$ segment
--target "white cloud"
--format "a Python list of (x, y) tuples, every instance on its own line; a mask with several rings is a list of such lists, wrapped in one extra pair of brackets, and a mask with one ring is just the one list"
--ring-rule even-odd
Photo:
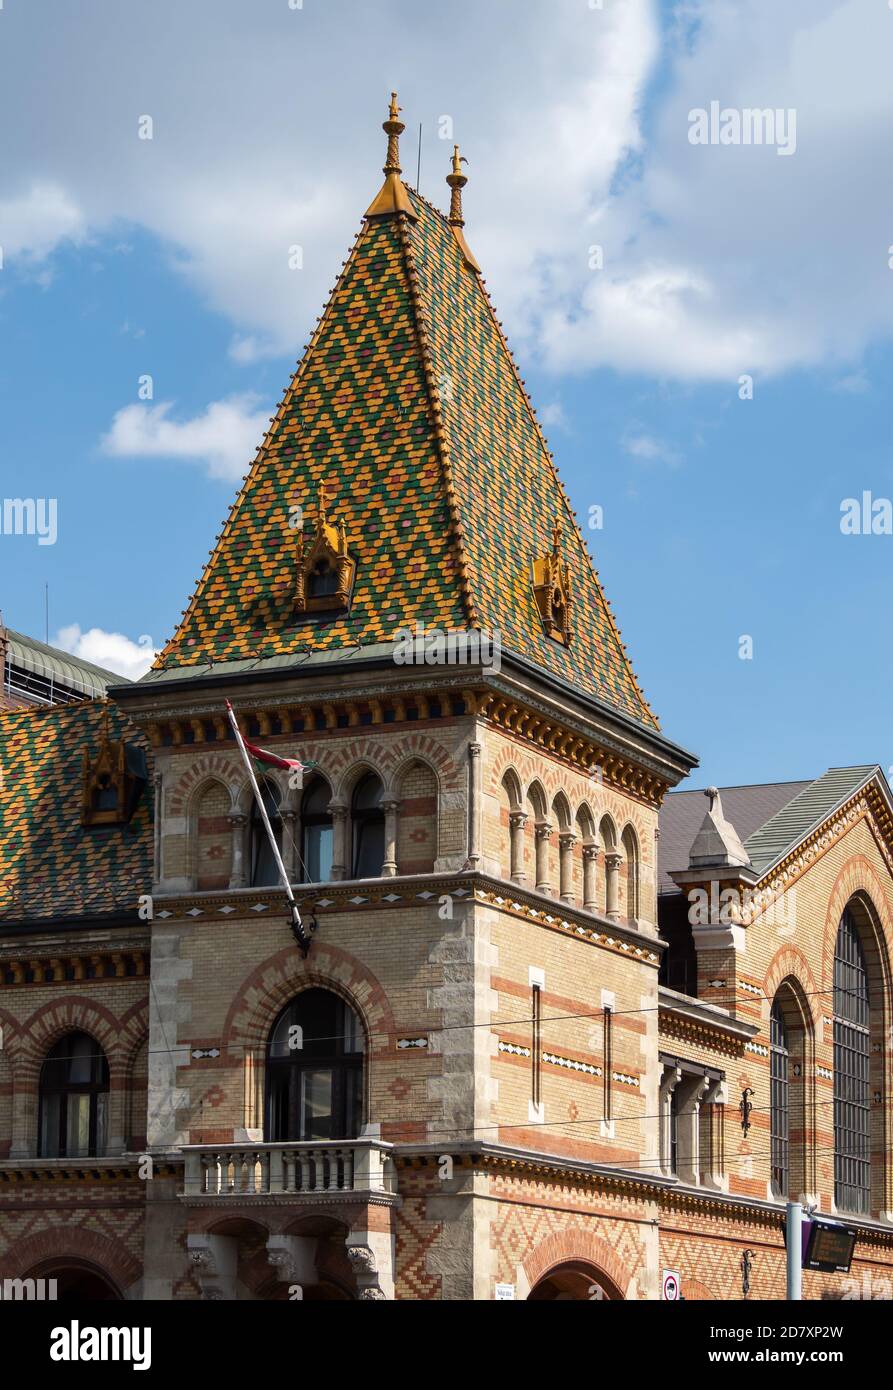
[(123, 634), (108, 632), (95, 627), (83, 632), (77, 623), (60, 628), (54, 639), (54, 645), (80, 658), (131, 680), (136, 680), (148, 671), (156, 653), (152, 637), (142, 634), (136, 643)]
[[(684, 379), (736, 381), (740, 373), (773, 374), (797, 367), (856, 364), (870, 343), (893, 334), (893, 300), (886, 248), (893, 239), (893, 193), (876, 171), (883, 166), (893, 103), (889, 72), (893, 51), (893, 18), (888, 7), (860, 5), (859, 0), (787, 0), (782, 7), (717, 0), (697, 5), (686, 0), (685, 21), (701, 20), (695, 36), (677, 46), (665, 92), (654, 112), (640, 180), (629, 182), (603, 205), (597, 240), (604, 245), (604, 270), (588, 275), (546, 311), (542, 338), (547, 360), (557, 371), (582, 370), (605, 365)], [(715, 100), (728, 107), (769, 107), (797, 113), (797, 153), (780, 160), (774, 148), (692, 146), (688, 140), (688, 113)]]
[(65, 240), (81, 241), (86, 231), (84, 215), (65, 190), (51, 183), (35, 182), (28, 190), (0, 200), (0, 243), (6, 256), (13, 260), (18, 256), (29, 262), (42, 261)]
[(632, 457), (647, 463), (660, 462), (675, 466), (681, 461), (678, 451), (656, 437), (645, 432), (637, 431), (626, 435), (621, 441), (621, 447)]
[(569, 427), (563, 406), (560, 401), (553, 401), (545, 404), (537, 410), (538, 416), (541, 423), (546, 429), (565, 430)]
[[(660, 24), (657, 0), (615, 0), (594, 11), (581, 0), (527, 6), (508, 0), (421, 7), (409, 0), (352, 1), (347, 31), (343, 6), (247, 6), (242, 0), (156, 1), (156, 42), (145, 44), (139, 7), (124, 7), (111, 33), (103, 0), (82, 0), (76, 11), (61, 9), (35, 91), (31, 54), (40, 38), (37, 7), (25, 7), (6, 23), (0, 116), (11, 129), (17, 112), (40, 100), (44, 120), (22, 125), (0, 173), (0, 196), (19, 245), (42, 257), (62, 240), (104, 227), (138, 225), (162, 239), (183, 279), (232, 324), (231, 359), (249, 367), (271, 352), (298, 352), (381, 177), (386, 92), (396, 85), (404, 108), (403, 164), (407, 179), (415, 176), (416, 131), (423, 121), (422, 191), (442, 208), (449, 197), (443, 181), (453, 137), (469, 158), (465, 230), (518, 349), (563, 373), (605, 366), (687, 380), (726, 380), (820, 364), (853, 374), (866, 347), (893, 334), (888, 247), (893, 241), (893, 187), (882, 176), (893, 113), (893, 13), (865, 0), (680, 0)], [(690, 145), (687, 114), (715, 99), (731, 107), (770, 107), (797, 112), (797, 153), (780, 160), (773, 148)], [(476, 36), (459, 66), (442, 60), (469, 26)], [(153, 114), (154, 140), (137, 139), (137, 119)], [(604, 248), (604, 270), (588, 268), (592, 245)], [(85, 82), (103, 54), (102, 81)], [(20, 194), (36, 170), (38, 193)]]
[(173, 458), (206, 464), (209, 476), (230, 480), (238, 478), (247, 472), (269, 423), (269, 415), (256, 409), (258, 398), (251, 393), (212, 402), (201, 415), (182, 421), (171, 420), (172, 402), (162, 402), (155, 405), (135, 403), (122, 408), (115, 415), (108, 433), (102, 439), (103, 452), (113, 456), (131, 457)]

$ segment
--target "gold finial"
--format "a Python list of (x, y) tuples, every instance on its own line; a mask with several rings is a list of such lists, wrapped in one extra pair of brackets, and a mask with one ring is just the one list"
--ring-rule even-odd
[(467, 183), (468, 179), (461, 166), (468, 163), (467, 159), (459, 154), (459, 145), (454, 145), (451, 173), (446, 176), (446, 181), (451, 190), (451, 200), (449, 222), (466, 264), (472, 270), (479, 273), (480, 268), (467, 243), (464, 234), (464, 219), (462, 203), (462, 190)]
[(459, 145), (454, 145), (452, 172), (448, 175), (446, 180), (451, 190), (450, 222), (452, 226), (464, 227), (464, 220), (462, 206), (462, 190), (468, 181), (467, 175), (463, 174), (461, 168), (462, 163), (468, 163), (467, 159), (459, 154)]
[(400, 176), (399, 137), (406, 127), (400, 118), (400, 111), (396, 92), (392, 92), (388, 118), (382, 127), (388, 137), (386, 162), (384, 167), (385, 183), (366, 213), (367, 217), (389, 216), (395, 213), (403, 213), (415, 222), (417, 217)]
[(398, 104), (396, 92), (392, 92), (389, 117), (383, 124), (383, 129), (388, 136), (388, 145), (386, 161), (383, 171), (386, 175), (393, 173), (398, 175), (402, 172), (399, 160), (399, 138), (405, 128), (405, 123), (399, 119), (400, 108)]
[(557, 558), (560, 553), (560, 543), (562, 535), (562, 528), (560, 519), (556, 518), (552, 529), (553, 549), (553, 553)]

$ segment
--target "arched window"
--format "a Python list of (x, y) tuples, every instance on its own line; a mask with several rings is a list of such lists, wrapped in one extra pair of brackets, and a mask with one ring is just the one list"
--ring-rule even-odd
[(380, 779), (373, 773), (363, 777), (355, 788), (352, 805), (353, 849), (353, 878), (377, 877), (381, 875), (385, 851), (385, 819), (381, 804), (383, 789)]
[[(256, 800), (252, 800), (251, 821), (251, 839), (250, 886), (270, 886), (278, 883), (280, 875)], [(282, 823), (279, 813), (279, 802), (277, 792), (268, 781), (260, 781), (259, 787), (263, 801), (280, 854), (282, 843)]]
[(104, 771), (99, 777), (95, 791), (93, 804), (95, 809), (101, 811), (116, 810), (118, 806), (118, 790), (109, 773)]
[(625, 861), (626, 877), (625, 889), (626, 905), (626, 918), (633, 923), (640, 915), (639, 888), (640, 874), (638, 841), (632, 826), (627, 826), (623, 832), (621, 844)]
[(780, 1197), (789, 1197), (790, 1181), (789, 1156), (790, 1114), (789, 1079), (790, 1043), (781, 1000), (777, 995), (773, 1003), (770, 1018), (770, 1121), (771, 1179), (773, 1195)]
[(842, 1211), (867, 1214), (870, 1204), (870, 1014), (867, 964), (857, 925), (851, 911), (846, 909), (840, 921), (835, 948), (833, 1004), (835, 1206)]
[(70, 1033), (62, 1038), (47, 1055), (41, 1070), (39, 1088), (39, 1157), (85, 1157), (102, 1155), (105, 1149), (109, 1084), (108, 1064), (103, 1051), (93, 1038), (84, 1033)]
[(337, 592), (338, 584), (338, 578), (335, 568), (324, 558), (317, 561), (310, 573), (307, 580), (307, 594), (311, 599), (333, 595)]
[(332, 878), (333, 844), (333, 831), (332, 818), (328, 809), (330, 798), (329, 788), (321, 778), (316, 778), (304, 792), (301, 808), (303, 880), (312, 883), (327, 882)]
[(362, 1081), (364, 1037), (359, 1017), (338, 995), (318, 987), (301, 992), (281, 1013), (269, 1038), (267, 1075), (267, 1136), (269, 1142), (311, 1141), (357, 1138), (362, 1122)]

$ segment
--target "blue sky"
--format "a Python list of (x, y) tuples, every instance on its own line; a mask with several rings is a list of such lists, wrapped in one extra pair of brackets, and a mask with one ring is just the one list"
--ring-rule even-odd
[[(9, 626), (43, 636), (45, 582), (50, 584), (50, 638), (128, 673), (169, 635), (380, 178), (386, 93), (397, 86), (407, 122), (403, 169), (414, 178), (416, 129), (423, 122), (422, 192), (447, 206), (445, 113), (469, 160), (465, 231), (483, 267), (584, 528), (592, 505), (604, 508), (604, 528), (586, 533), (640, 679), (668, 735), (700, 756), (697, 784), (800, 778), (849, 762), (893, 763), (889, 713), (892, 536), (841, 534), (844, 497), (893, 497), (888, 387), (891, 372), (893, 197), (888, 187), (893, 11), (874, 0), (653, 4), (646, 0), (557, 0), (423, 8), (400, 0), (309, 0), (293, 11), (285, 0), (195, 0), (186, 13), (167, 0), (150, 7), (86, 0), (75, 9), (7, 0), (0, 14), (0, 422), (4, 496), (58, 497), (58, 543), (0, 534), (0, 604)], [(691, 146), (687, 113), (711, 102), (797, 110), (797, 150)], [(286, 249), (304, 246), (304, 271), (288, 272)], [(138, 118), (153, 114), (153, 141), (138, 141)], [(155, 397), (139, 401), (138, 378), (149, 373)], [(739, 377), (753, 376), (753, 400), (739, 400)], [(589, 269), (589, 247), (603, 246), (603, 270)], [(753, 659), (739, 659), (742, 636), (753, 638)]]

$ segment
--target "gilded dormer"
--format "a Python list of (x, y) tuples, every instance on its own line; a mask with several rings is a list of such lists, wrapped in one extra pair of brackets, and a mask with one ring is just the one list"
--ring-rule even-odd
[(557, 519), (552, 529), (553, 545), (550, 553), (533, 561), (533, 584), (534, 594), (547, 637), (568, 646), (571, 639), (571, 613), (572, 605), (570, 572), (568, 564), (562, 559), (560, 545), (562, 533), (561, 523)]
[(99, 748), (94, 750), (84, 749), (82, 757), (82, 794), (81, 815), (82, 823), (87, 826), (125, 824), (129, 821), (145, 779), (144, 757), (139, 749), (130, 750), (124, 740), (110, 740), (108, 722), (108, 706), (103, 713)]
[(337, 524), (330, 521), (327, 515), (324, 491), (321, 490), (315, 532), (311, 539), (299, 532), (295, 602), (296, 613), (339, 612), (349, 607), (356, 568), (356, 563), (348, 549), (345, 523), (342, 517)]

